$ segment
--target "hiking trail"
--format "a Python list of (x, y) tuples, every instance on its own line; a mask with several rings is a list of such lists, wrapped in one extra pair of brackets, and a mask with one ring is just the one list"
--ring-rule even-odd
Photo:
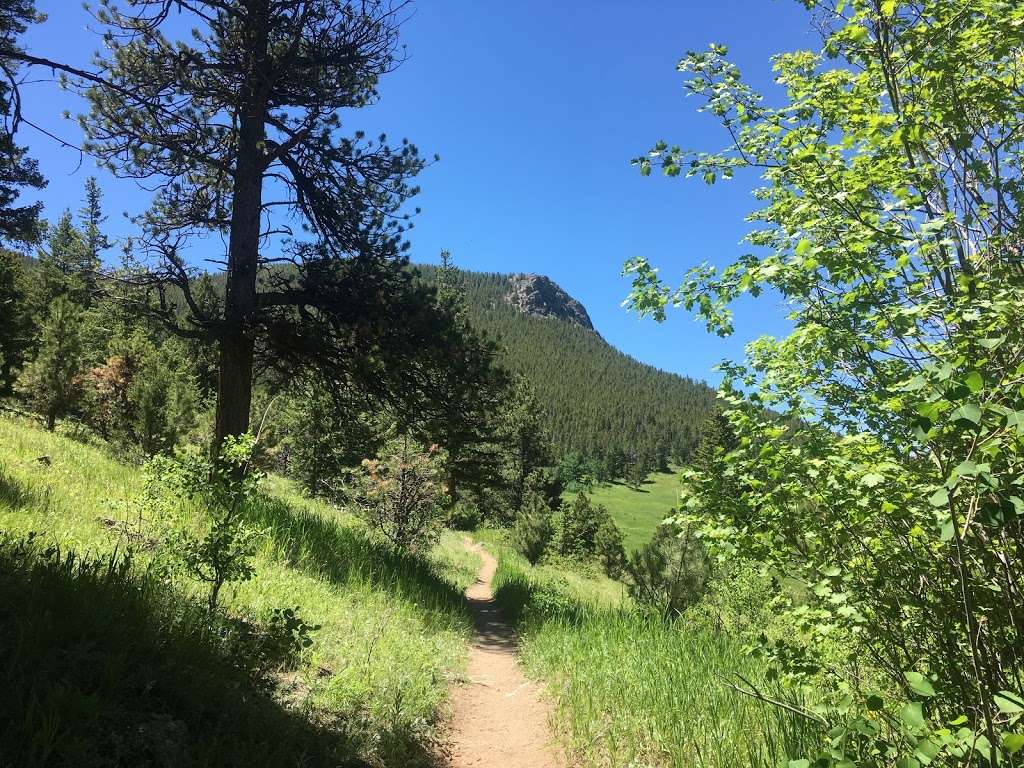
[(540, 695), (540, 688), (523, 675), (516, 657), (518, 639), (514, 630), (503, 618), (493, 596), (491, 586), (498, 561), (479, 544), (474, 544), (467, 538), (464, 546), (483, 560), (475, 583), (466, 590), (466, 599), (473, 616), (476, 634), (467, 670), (467, 680), (452, 690), (452, 718), (449, 739), (451, 768), (563, 768), (567, 765), (554, 742), (549, 725), (550, 709)]

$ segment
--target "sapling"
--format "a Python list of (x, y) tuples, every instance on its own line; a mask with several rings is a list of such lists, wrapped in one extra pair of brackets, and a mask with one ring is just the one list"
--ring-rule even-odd
[[(216, 611), (221, 590), (227, 582), (249, 580), (255, 572), (251, 562), (257, 541), (264, 533), (245, 522), (245, 512), (257, 493), (262, 475), (251, 468), (256, 439), (247, 434), (237, 437), (229, 436), (223, 441), (219, 454), (212, 460), (198, 453), (182, 453), (173, 459), (162, 457), (153, 460), (148, 466), (157, 477), (163, 493), (177, 493), (197, 505), (204, 516), (204, 523), (198, 531), (184, 516), (172, 520), (166, 550), (169, 557), (193, 577), (208, 585), (207, 601), (210, 612)], [(166, 513), (167, 505), (160, 505)]]

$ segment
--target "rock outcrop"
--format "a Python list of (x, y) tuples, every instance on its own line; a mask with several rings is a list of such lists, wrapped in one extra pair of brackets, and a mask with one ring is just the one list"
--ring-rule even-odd
[(581, 326), (589, 330), (594, 330), (591, 320), (584, 306), (546, 276), (533, 274), (516, 274), (509, 277), (510, 291), (505, 297), (507, 302), (522, 313), (544, 317), (552, 317)]

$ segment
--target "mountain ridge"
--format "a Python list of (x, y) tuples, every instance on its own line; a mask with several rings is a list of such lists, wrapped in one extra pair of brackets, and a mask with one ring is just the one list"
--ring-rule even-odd
[[(472, 323), (498, 345), (504, 366), (528, 378), (547, 414), (552, 437), (562, 456), (574, 454), (598, 460), (609, 477), (623, 477), (623, 465), (638, 464), (653, 470), (688, 461), (699, 441), (704, 421), (716, 411), (716, 393), (707, 383), (644, 364), (610, 344), (591, 326), (569, 319), (579, 308), (590, 319), (585, 306), (546, 276), (536, 275), (531, 284), (550, 283), (552, 290), (547, 299), (556, 303), (543, 313), (533, 312), (508, 299), (513, 284), (523, 273), (488, 273), (460, 270)], [(437, 267), (419, 264), (417, 268), (427, 281), (436, 279)]]

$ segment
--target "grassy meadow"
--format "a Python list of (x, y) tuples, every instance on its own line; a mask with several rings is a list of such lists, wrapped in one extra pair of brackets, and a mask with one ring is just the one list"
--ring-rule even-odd
[[(427, 764), (450, 681), (462, 671), (471, 625), (460, 594), (478, 570), (477, 557), (463, 551), (459, 535), (448, 533), (428, 556), (401, 556), (377, 543), (354, 517), (302, 496), (286, 481), (272, 477), (249, 515), (264, 532), (251, 581), (224, 588), (223, 601), (229, 614), (265, 618), (273, 608), (298, 607), (305, 622), (322, 625), (295, 668), (279, 680), (273, 697), (248, 689), (218, 639), (199, 627), (194, 608), (201, 594), (198, 585), (140, 586), (134, 582), (149, 560), (149, 520), (138, 521), (131, 502), (142, 488), (141, 471), (113, 460), (101, 451), (43, 431), (20, 419), (2, 417), (0, 423), (0, 527), (8, 541), (0, 558), (0, 590), (7, 599), (0, 611), (0, 648), (6, 648), (9, 702), (34, 702), (31, 708), (0, 709), (7, 746), (20, 755), (35, 755), (38, 764), (108, 765), (93, 751), (102, 740), (108, 751), (153, 752), (153, 765), (178, 764), (186, 738), (194, 765), (410, 765)], [(38, 617), (31, 601), (11, 599), (18, 595), (51, 595), (50, 620)], [(135, 543), (136, 563), (128, 572), (110, 555), (124, 550), (130, 536)], [(16, 539), (35, 532), (36, 554), (18, 549)], [(62, 685), (45, 688), (38, 681), (71, 673)], [(66, 668), (60, 659), (69, 654), (87, 663)], [(18, 733), (33, 734), (33, 745), (17, 744)], [(132, 740), (147, 739), (144, 750)]]
[(772, 768), (800, 755), (821, 736), (809, 729), (805, 721), (730, 689), (725, 683), (742, 676), (773, 696), (789, 698), (765, 679), (763, 668), (743, 650), (743, 641), (716, 609), (743, 611), (760, 600), (755, 589), (715, 598), (716, 610), (696, 610), (673, 624), (646, 616), (621, 595), (618, 584), (602, 577), (587, 578), (549, 566), (533, 566), (491, 534), (484, 537), (500, 559), (495, 581), (496, 597), (522, 634), (522, 658), (530, 676), (546, 681), (556, 709), (556, 725), (575, 758), (582, 766), (656, 766), (718, 768), (741, 766)]
[[(630, 551), (636, 550), (648, 543), (657, 527), (673, 508), (677, 507), (679, 502), (679, 480), (676, 472), (655, 472), (648, 476), (639, 489), (635, 489), (622, 482), (596, 484), (588, 493), (594, 503), (603, 505), (608, 509), (623, 535), (625, 550)], [(565, 492), (562, 499), (569, 500), (576, 494)]]

